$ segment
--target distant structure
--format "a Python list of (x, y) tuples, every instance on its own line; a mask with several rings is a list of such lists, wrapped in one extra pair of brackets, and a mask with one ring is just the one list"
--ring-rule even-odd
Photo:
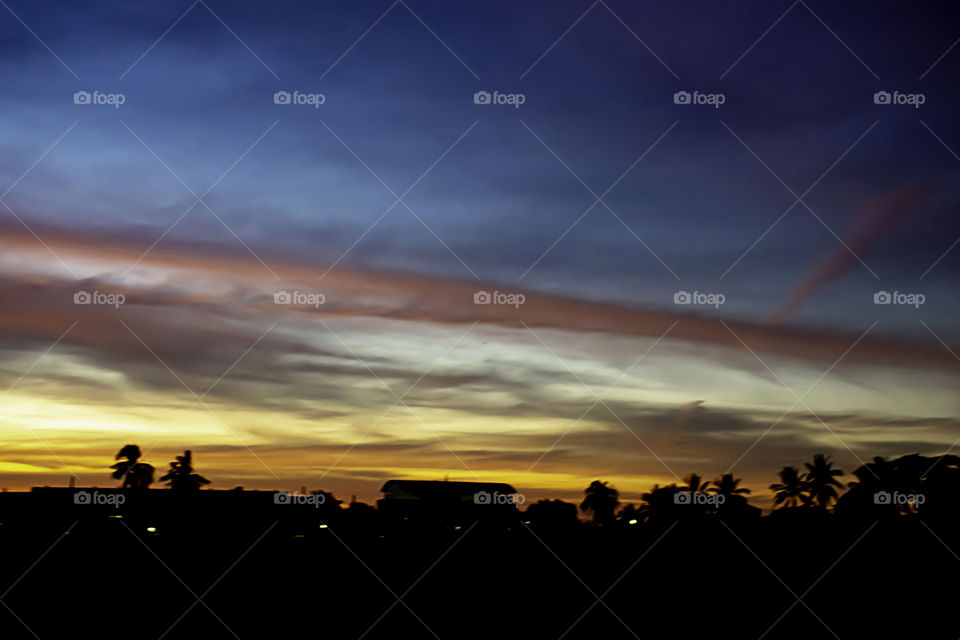
[(497, 483), (445, 481), (389, 480), (382, 487), (383, 498), (377, 501), (377, 507), (384, 515), (410, 517), (461, 517), (473, 518), (487, 516), (508, 515), (516, 512), (519, 498), (515, 488), (505, 483)]

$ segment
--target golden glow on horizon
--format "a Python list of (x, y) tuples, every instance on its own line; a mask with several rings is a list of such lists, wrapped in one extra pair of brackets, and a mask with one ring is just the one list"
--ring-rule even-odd
[[(682, 477), (693, 470), (712, 479), (751, 449), (738, 471), (749, 487), (762, 492), (782, 464), (802, 464), (814, 448), (846, 454), (842, 444), (793, 396), (818, 383), (804, 399), (847, 442), (874, 456), (873, 443), (924, 442), (949, 448), (957, 429), (955, 361), (937, 345), (927, 351), (872, 337), (863, 340), (827, 378), (818, 379), (856, 338), (730, 320), (764, 360), (760, 362), (713, 320), (648, 308), (626, 308), (531, 293), (518, 326), (518, 309), (473, 305), (474, 284), (386, 271), (335, 270), (322, 282), (328, 303), (318, 310), (272, 304), (271, 290), (318, 285), (316, 265), (279, 264), (280, 284), (255, 264), (215, 254), (153, 252), (127, 276), (119, 276), (143, 251), (101, 240), (50, 237), (56, 251), (100, 284), (121, 287), (130, 294), (123, 308), (73, 305), (75, 282), (62, 276), (33, 237), (0, 236), (0, 249), (20, 251), (22, 263), (0, 256), (0, 281), (16, 292), (21, 303), (0, 308), (0, 330), (11, 342), (22, 338), (25, 350), (8, 352), (1, 371), (10, 386), (0, 402), (0, 487), (63, 484), (70, 470), (88, 485), (112, 485), (108, 468), (117, 449), (136, 442), (159, 472), (181, 450), (194, 449), (198, 470), (212, 478), (217, 486), (332, 488), (341, 498), (355, 493), (371, 500), (388, 477), (505, 481), (535, 491), (576, 496), (592, 479), (607, 479), (627, 494), (678, 481), (663, 463)], [(755, 450), (750, 445), (793, 406), (792, 410)], [(217, 385), (200, 405), (180, 380), (200, 394)]]

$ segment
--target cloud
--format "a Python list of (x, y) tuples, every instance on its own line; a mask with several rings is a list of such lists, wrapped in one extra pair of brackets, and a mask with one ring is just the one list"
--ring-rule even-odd
[(793, 288), (784, 304), (767, 319), (771, 322), (777, 323), (787, 319), (809, 298), (825, 285), (842, 277), (863, 264), (881, 241), (889, 235), (901, 220), (927, 203), (931, 197), (942, 190), (942, 185), (931, 183), (903, 188), (868, 200), (846, 230), (836, 247), (815, 266), (802, 281)]
[[(50, 474), (34, 474), (32, 482), (51, 482), (66, 473), (32, 437), (41, 437), (73, 468), (89, 473), (120, 439), (155, 445), (152, 462), (188, 445), (204, 454), (204, 464), (223, 486), (276, 486), (270, 468), (297, 486), (320, 476), (335, 491), (373, 497), (382, 478), (369, 471), (406, 477), (473, 476), (469, 467), (490, 478), (522, 474), (547, 449), (558, 443), (525, 479), (537, 491), (549, 486), (572, 493), (599, 470), (621, 478), (624, 491), (638, 491), (693, 469), (712, 474), (733, 463), (787, 408), (766, 396), (792, 400), (737, 338), (770, 362), (795, 361), (819, 374), (853, 344), (857, 336), (759, 323), (605, 304), (528, 291), (521, 307), (473, 304), (478, 287), (493, 291), (498, 286), (391, 271), (334, 268), (263, 255), (270, 271), (249, 255), (208, 247), (170, 244), (142, 256), (149, 243), (137, 237), (91, 238), (46, 228), (38, 231), (49, 249), (82, 278), (75, 280), (31, 234), (12, 229), (0, 236), (0, 348), (5, 356), (0, 383), (17, 386), (5, 401), (3, 445), (18, 454), (17, 462), (51, 469)], [(785, 417), (744, 461), (744, 474), (817, 451), (833, 450), (852, 458), (814, 417), (795, 412)], [(956, 362), (941, 345), (921, 346), (888, 338), (866, 338), (843, 363), (871, 370), (908, 368), (939, 376)], [(916, 398), (889, 427), (852, 413), (824, 412), (829, 396), (814, 404), (844, 440), (860, 447), (893, 441), (921, 401), (933, 416), (943, 405)], [(327, 301), (321, 306), (273, 304), (274, 290), (323, 292)], [(73, 295), (78, 290), (124, 293), (124, 305), (74, 305)], [(945, 418), (911, 431), (939, 444), (957, 424)], [(216, 385), (206, 399), (214, 414), (200, 408), (183, 418), (194, 399), (184, 386), (199, 394)], [(669, 334), (636, 371), (615, 382), (669, 328)], [(833, 380), (845, 397), (850, 386), (871, 384), (866, 374), (853, 382)], [(613, 385), (603, 404), (584, 414), (601, 392)], [(752, 390), (746, 401), (733, 393), (735, 382)], [(892, 378), (863, 394), (889, 393)], [(36, 360), (62, 335), (55, 349)], [(264, 463), (251, 460), (248, 445)], [(355, 444), (331, 472), (322, 475)], [(404, 404), (389, 408), (405, 392)], [(708, 381), (724, 379), (721, 390)]]
[[(248, 254), (180, 245), (152, 251), (143, 257), (147, 241), (123, 236), (109, 241), (47, 229), (41, 235), (51, 252), (85, 278), (81, 282), (68, 278), (31, 234), (11, 229), (0, 238), (4, 259), (0, 263), (0, 332), (11, 343), (50, 344), (74, 321), (78, 321), (63, 343), (93, 349), (127, 361), (153, 357), (130, 349), (130, 335), (119, 322), (126, 322), (147, 344), (188, 368), (213, 375), (226, 353), (238, 355), (275, 321), (280, 320), (283, 328), (314, 334), (325, 331), (321, 321), (339, 318), (390, 320), (442, 326), (479, 324), (494, 327), (657, 338), (669, 334), (670, 340), (744, 350), (742, 342), (757, 353), (830, 364), (851, 347), (859, 336), (843, 332), (780, 326), (658, 309), (634, 308), (526, 291), (524, 305), (474, 304), (477, 290), (497, 290), (496, 283), (478, 283), (385, 270), (365, 270), (288, 261), (264, 255), (269, 270)], [(845, 363), (894, 367), (939, 368), (955, 364), (951, 355), (942, 345), (868, 336), (846, 355)], [(909, 190), (870, 206), (851, 235), (859, 249), (869, 246), (909, 203), (919, 202), (929, 191)], [(293, 332), (281, 330), (262, 339), (258, 352), (324, 354), (322, 349)], [(73, 305), (73, 293), (81, 288), (124, 293), (127, 302), (118, 309), (102, 305)], [(280, 290), (322, 292), (327, 300), (322, 306), (273, 304), (273, 293)], [(816, 273), (837, 274), (847, 262), (834, 258)], [(808, 282), (823, 282), (820, 275)], [(810, 284), (799, 289), (812, 292)]]

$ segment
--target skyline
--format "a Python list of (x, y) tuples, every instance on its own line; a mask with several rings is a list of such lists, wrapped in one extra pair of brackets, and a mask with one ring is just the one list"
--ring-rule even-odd
[[(609, 2), (559, 5), (551, 12), (501, 2), (448, 12), (441, 3), (399, 2), (357, 7), (306, 5), (278, 11), (201, 1), (181, 8), (104, 3), (94, 13), (64, 4), (55, 12), (12, 1), (4, 11), (4, 159), (0, 166), (0, 394), (0, 487), (63, 484), (72, 470), (81, 485), (104, 485), (113, 450), (137, 441), (155, 466), (190, 448), (216, 488), (318, 488), (370, 502), (388, 478), (504, 481), (532, 497), (572, 497), (593, 479), (610, 480), (626, 500), (697, 471), (709, 479), (731, 470), (750, 487), (766, 487), (780, 468), (825, 452), (848, 474), (873, 455), (944, 454), (960, 437), (958, 409), (957, 192), (957, 34), (945, 2), (914, 8), (788, 3), (724, 9), (697, 2), (683, 9)], [(77, 292), (124, 295), (123, 304), (75, 304)], [(521, 305), (475, 303), (480, 292), (525, 296)], [(288, 104), (279, 92), (323, 95), (323, 104)], [(522, 104), (483, 104), (483, 92), (524, 96)], [(685, 104), (682, 94), (724, 96), (722, 104)], [(880, 93), (923, 97), (922, 104), (888, 104)], [(683, 293), (713, 295), (711, 304), (684, 304)], [(315, 296), (295, 305), (273, 297), (282, 292)], [(123, 95), (123, 104), (87, 104), (98, 95)]]

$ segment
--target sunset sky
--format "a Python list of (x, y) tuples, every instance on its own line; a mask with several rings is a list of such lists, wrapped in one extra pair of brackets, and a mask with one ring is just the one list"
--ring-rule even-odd
[[(158, 471), (187, 447), (214, 488), (320, 488), (372, 502), (388, 478), (508, 481), (529, 498), (578, 496), (592, 479), (610, 480), (630, 502), (655, 483), (672, 483), (694, 471), (710, 479), (732, 470), (765, 506), (777, 469), (827, 452), (847, 473), (873, 455), (941, 454), (960, 438), (960, 305), (958, 72), (960, 35), (949, 4), (786, 2), (632, 2), (484, 3), (399, 2), (101, 3), (95, 12), (77, 4), (8, 0), (0, 10), (0, 144), (0, 485), (12, 490), (47, 484), (113, 485), (108, 468), (121, 445), (136, 442)], [(522, 105), (475, 103), (476, 92), (522, 97)], [(706, 294), (723, 304), (675, 304), (677, 292)], [(677, 93), (722, 97), (722, 104), (683, 104)], [(278, 95), (322, 97), (322, 104), (288, 104)], [(501, 293), (493, 304), (475, 304), (477, 292)], [(91, 304), (75, 304), (77, 292), (102, 294)], [(299, 294), (294, 304), (275, 303), (277, 293)], [(890, 292), (893, 304), (874, 304), (877, 292)], [(523, 304), (498, 304), (513, 293)]]

